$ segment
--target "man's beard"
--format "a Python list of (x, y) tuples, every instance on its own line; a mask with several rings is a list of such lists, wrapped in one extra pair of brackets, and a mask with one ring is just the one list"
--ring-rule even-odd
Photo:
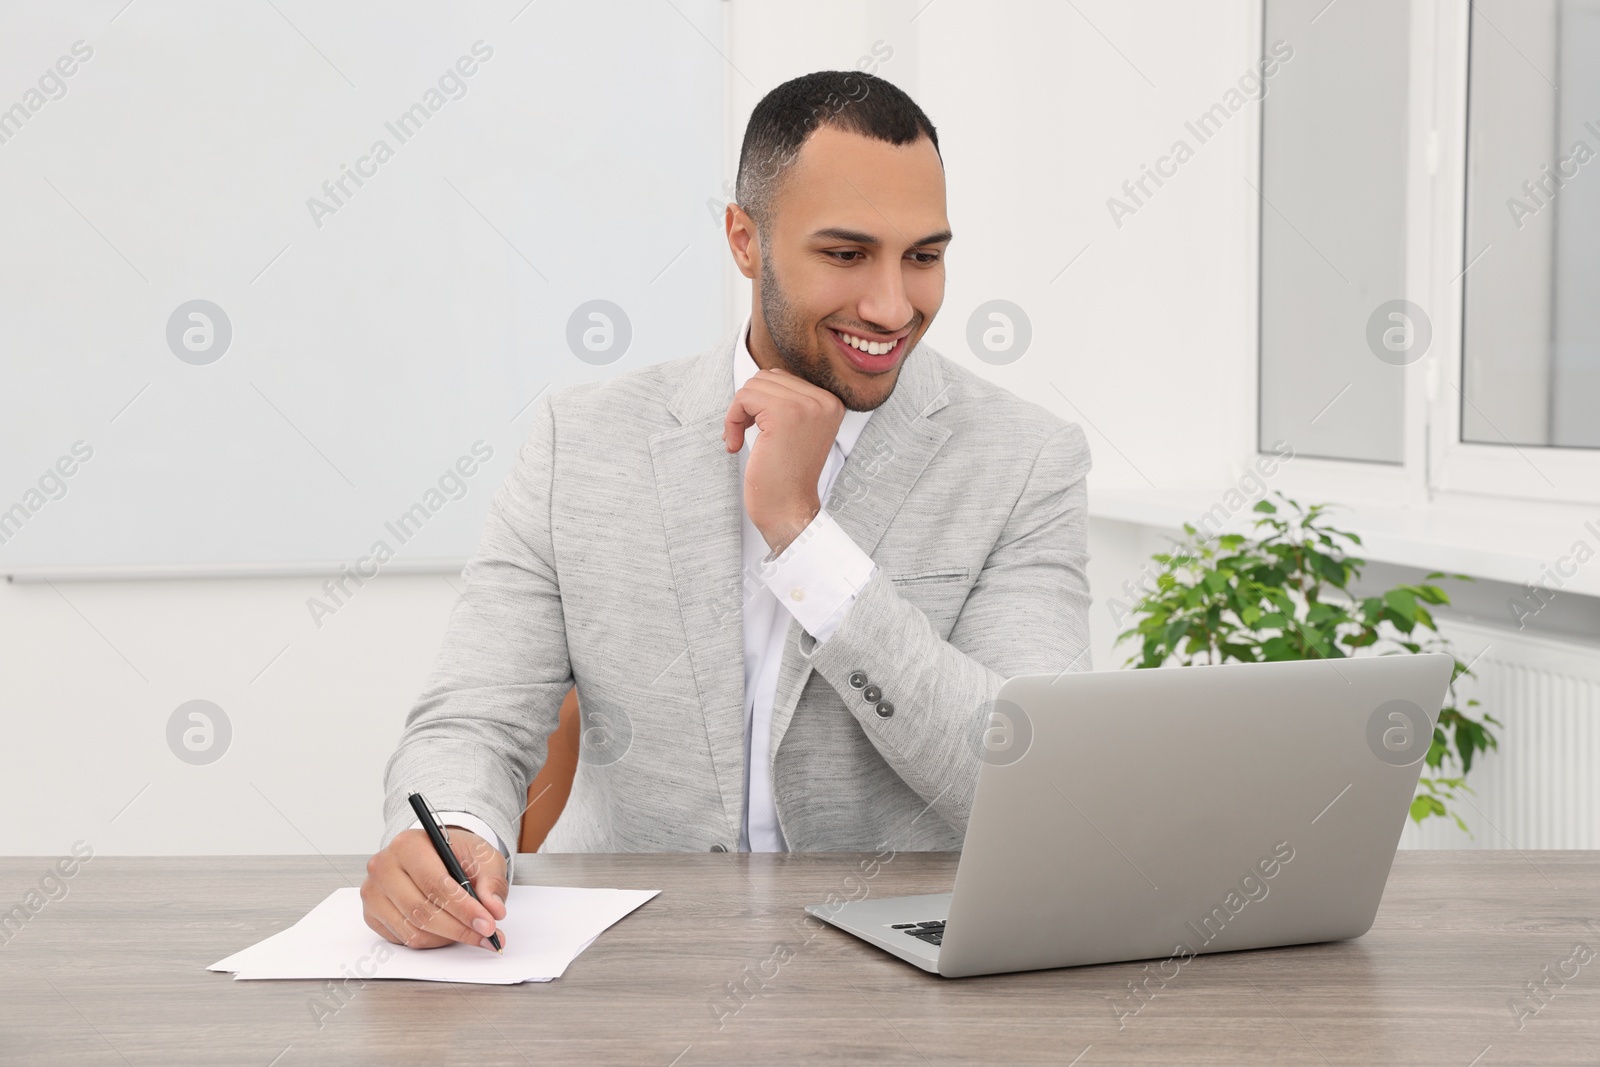
[(837, 376), (830, 361), (824, 356), (814, 360), (809, 354), (809, 344), (814, 338), (807, 321), (785, 297), (773, 271), (770, 258), (763, 253), (761, 269), (761, 306), (768, 333), (786, 369), (816, 387), (830, 392), (842, 401), (847, 410), (870, 411), (886, 401), (892, 390), (880, 400), (870, 400), (859, 395)]

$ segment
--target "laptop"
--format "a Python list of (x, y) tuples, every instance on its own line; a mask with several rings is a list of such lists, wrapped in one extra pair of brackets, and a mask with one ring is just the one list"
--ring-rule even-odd
[(1372, 926), (1452, 674), (1452, 656), (1430, 654), (1030, 675), (1008, 678), (973, 744), (981, 756), (974, 799), (952, 893), (873, 899), (862, 899), (807, 906), (805, 911), (930, 973), (956, 977), (1149, 959), (1188, 960), (1192, 955), (1357, 938)]

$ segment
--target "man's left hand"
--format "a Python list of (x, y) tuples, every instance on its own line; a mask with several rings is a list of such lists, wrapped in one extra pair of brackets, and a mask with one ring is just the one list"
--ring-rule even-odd
[(781, 553), (819, 512), (818, 482), (846, 410), (840, 398), (782, 369), (761, 369), (736, 392), (725, 419), (724, 440), (727, 451), (734, 454), (742, 447), (746, 431), (753, 423), (759, 430), (745, 470), (744, 508), (774, 554)]

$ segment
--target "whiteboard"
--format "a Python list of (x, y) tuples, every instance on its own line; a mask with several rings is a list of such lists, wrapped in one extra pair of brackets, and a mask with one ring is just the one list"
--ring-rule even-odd
[(704, 350), (726, 329), (723, 232), (709, 203), (725, 201), (721, 0), (498, 3), (113, 2), (76, 5), (6, 5), (0, 16), (0, 128), (0, 384), (7, 402), (0, 423), (0, 572), (25, 577), (326, 571), (389, 545), (393, 570), (459, 566), (474, 550), (490, 500), (513, 463), (541, 394)]

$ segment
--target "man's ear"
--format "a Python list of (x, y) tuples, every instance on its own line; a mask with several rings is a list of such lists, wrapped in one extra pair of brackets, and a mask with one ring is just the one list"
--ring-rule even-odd
[(753, 220), (737, 203), (729, 203), (725, 212), (725, 231), (734, 260), (742, 275), (753, 280), (759, 276), (761, 264), (760, 256), (761, 252), (757, 229)]

